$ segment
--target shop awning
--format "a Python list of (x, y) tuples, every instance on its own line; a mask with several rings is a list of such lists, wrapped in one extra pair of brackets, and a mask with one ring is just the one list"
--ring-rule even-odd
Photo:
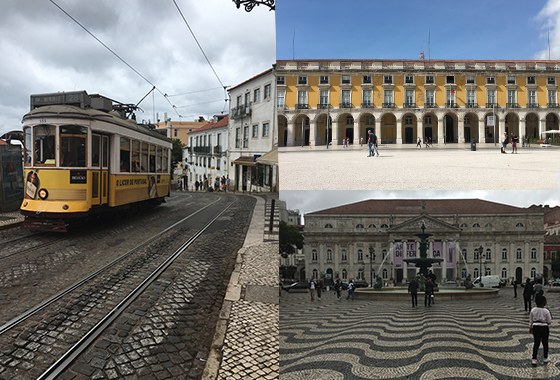
[(254, 162), (254, 158), (251, 156), (242, 156), (233, 161), (233, 163), (236, 165), (249, 166), (256, 166), (256, 162)]
[(258, 158), (256, 159), (257, 163), (271, 166), (278, 165), (278, 149), (277, 147)]

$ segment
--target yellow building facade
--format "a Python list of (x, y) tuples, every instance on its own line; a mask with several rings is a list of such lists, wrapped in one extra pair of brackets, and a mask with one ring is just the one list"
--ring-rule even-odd
[(560, 79), (560, 61), (521, 61), (373, 60), (278, 60), (275, 66), (277, 85), (277, 112), (280, 146), (326, 145), (327, 140), (338, 146), (345, 137), (353, 144), (367, 141), (368, 130), (373, 130), (382, 144), (415, 144), (419, 138), (438, 144), (476, 142), (480, 144), (499, 142), (504, 132), (535, 140), (545, 138), (544, 131), (559, 130), (558, 83)]

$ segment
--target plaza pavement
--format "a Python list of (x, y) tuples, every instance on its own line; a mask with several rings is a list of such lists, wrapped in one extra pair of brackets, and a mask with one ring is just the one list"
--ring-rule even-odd
[[(411, 301), (384, 301), (346, 300), (346, 291), (339, 302), (333, 292), (324, 292), (321, 301), (311, 301), (308, 293), (284, 293), (280, 300), (280, 380), (328, 379), (335, 380), (391, 379), (397, 380), (428, 379), (500, 379), (560, 379), (560, 327), (555, 319), (550, 329), (549, 352), (550, 363), (544, 365), (542, 346), (539, 351), (538, 365), (534, 367), (530, 362), (533, 344), (528, 325), (529, 315), (523, 311), (522, 287), (518, 287), (518, 297), (513, 299), (513, 287), (500, 288), (498, 298), (473, 301), (438, 301), (430, 308), (425, 307), (420, 296), (417, 308), (411, 308)], [(553, 318), (560, 316), (560, 293), (545, 291)]]
[(557, 190), (557, 176), (560, 171), (560, 147), (554, 146), (543, 148), (536, 144), (529, 148), (518, 147), (518, 154), (511, 154), (511, 145), (508, 145), (508, 154), (500, 154), (499, 145), (489, 144), (477, 145), (477, 151), (470, 151), (470, 144), (460, 144), (436, 145), (432, 148), (417, 148), (413, 145), (388, 145), (379, 147), (379, 157), (368, 157), (368, 147), (364, 144), (344, 148), (340, 146), (317, 146), (279, 147), (279, 176), (282, 190), (440, 190)]

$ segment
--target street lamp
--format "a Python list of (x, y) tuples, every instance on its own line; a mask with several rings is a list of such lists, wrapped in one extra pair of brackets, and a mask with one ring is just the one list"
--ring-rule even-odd
[(482, 267), (482, 257), (486, 257), (485, 256), (482, 252), (483, 252), (483, 248), (481, 245), (478, 249), (479, 255), (479, 276), (481, 279), (482, 275), (481, 269)]
[(373, 285), (372, 268), (372, 263), (374, 259), (374, 250), (371, 244), (370, 246), (369, 246), (370, 260), (370, 284), (371, 288)]

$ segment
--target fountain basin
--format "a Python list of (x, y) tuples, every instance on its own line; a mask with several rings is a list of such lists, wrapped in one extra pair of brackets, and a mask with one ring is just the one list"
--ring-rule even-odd
[[(468, 290), (462, 287), (455, 288), (437, 288), (434, 293), (435, 300), (476, 300), (493, 298), (498, 297), (499, 288), (486, 289), (476, 288)], [(361, 300), (392, 301), (410, 301), (410, 295), (407, 287), (393, 287), (391, 288), (384, 288), (381, 290), (377, 290), (370, 288), (359, 288), (355, 290), (355, 298)], [(418, 296), (419, 300), (423, 300), (424, 296), (424, 292), (418, 291)]]

